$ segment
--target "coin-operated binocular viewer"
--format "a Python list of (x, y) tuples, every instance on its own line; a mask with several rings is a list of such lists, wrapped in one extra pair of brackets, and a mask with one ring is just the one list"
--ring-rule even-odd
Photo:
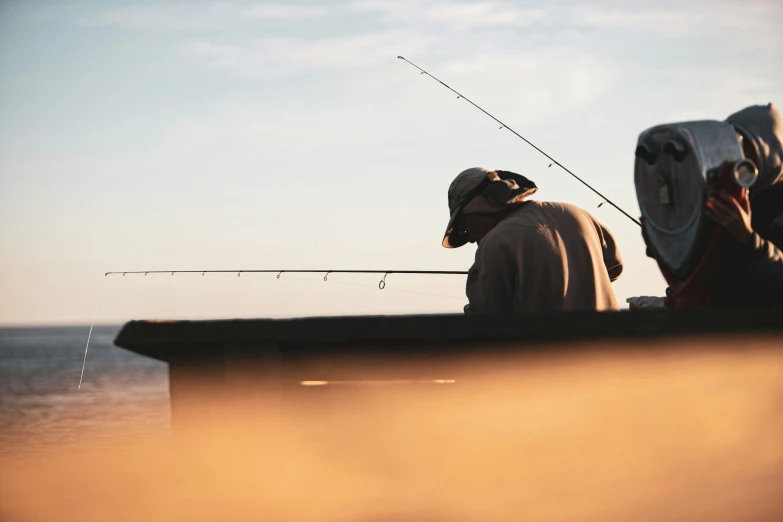
[(706, 198), (721, 192), (743, 204), (748, 197), (748, 190), (755, 182), (758, 176), (757, 165), (744, 157), (737, 133), (729, 123), (715, 121), (698, 121), (659, 125), (644, 131), (639, 137), (635, 155), (635, 186), (642, 217), (642, 228), (649, 255), (655, 259), (669, 286), (666, 305), (675, 308), (709, 306), (711, 298), (711, 290), (718, 284), (717, 277), (725, 277), (724, 266), (731, 243), (726, 232), (709, 219), (705, 211)]

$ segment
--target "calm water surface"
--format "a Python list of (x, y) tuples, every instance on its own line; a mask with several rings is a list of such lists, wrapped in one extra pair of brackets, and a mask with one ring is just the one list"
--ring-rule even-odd
[(93, 330), (81, 392), (76, 395), (89, 327), (25, 328), (0, 328), (0, 453), (15, 453), (44, 449), (76, 441), (82, 436), (126, 432), (166, 432), (169, 427), (168, 366), (164, 363), (140, 356), (114, 346), (113, 342), (120, 327), (97, 327)]

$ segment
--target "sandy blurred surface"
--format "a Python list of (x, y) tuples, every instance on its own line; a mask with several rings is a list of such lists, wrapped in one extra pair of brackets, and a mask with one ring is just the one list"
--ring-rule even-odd
[(697, 520), (777, 520), (783, 518), (783, 352), (780, 339), (720, 338), (694, 348), (680, 344), (667, 351), (636, 350), (621, 341), (569, 356), (462, 360), (463, 370), (478, 376), (466, 383), (459, 380), (447, 387), (350, 385), (291, 398), (275, 397), (248, 405), (240, 396), (211, 410), (219, 412), (171, 435), (132, 429), (133, 408), (118, 415), (127, 421), (93, 433), (68, 438), (64, 444), (39, 444), (27, 432), (16, 448), (32, 444), (37, 451), (4, 452), (0, 462), (0, 521), (187, 521), (247, 520), (380, 521), (397, 520), (448, 521)]

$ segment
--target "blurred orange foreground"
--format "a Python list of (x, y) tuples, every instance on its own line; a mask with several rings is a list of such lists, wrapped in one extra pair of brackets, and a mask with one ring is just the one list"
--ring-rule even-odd
[[(683, 337), (649, 340), (576, 342), (576, 348), (484, 357), (477, 353), (456, 355), (445, 370), (441, 360), (431, 370), (443, 383), (351, 382), (299, 386), (300, 393), (222, 396), (218, 403), (193, 405), (190, 411), (210, 412), (206, 417), (191, 416), (168, 437), (135, 437), (133, 433), (121, 433), (113, 444), (90, 441), (42, 454), (7, 456), (0, 463), (0, 520), (5, 522), (50, 521), (255, 521), (259, 520), (356, 521), (520, 521), (651, 521), (676, 520), (744, 521), (783, 520), (783, 335), (762, 334)], [(417, 374), (428, 363), (417, 361)], [(201, 401), (210, 401), (204, 394), (193, 393)]]

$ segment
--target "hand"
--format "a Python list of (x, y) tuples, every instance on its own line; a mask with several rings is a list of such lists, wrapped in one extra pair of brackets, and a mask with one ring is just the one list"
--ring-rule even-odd
[(661, 308), (665, 307), (665, 297), (643, 296), (639, 296), (635, 297), (626, 298), (626, 302), (629, 303), (629, 309), (634, 310), (646, 308)]
[(706, 207), (706, 213), (715, 223), (722, 227), (736, 240), (742, 245), (746, 245), (751, 242), (754, 232), (751, 225), (751, 213), (749, 200), (746, 198), (743, 204), (724, 194), (719, 194), (715, 197), (711, 197), (707, 200)]

